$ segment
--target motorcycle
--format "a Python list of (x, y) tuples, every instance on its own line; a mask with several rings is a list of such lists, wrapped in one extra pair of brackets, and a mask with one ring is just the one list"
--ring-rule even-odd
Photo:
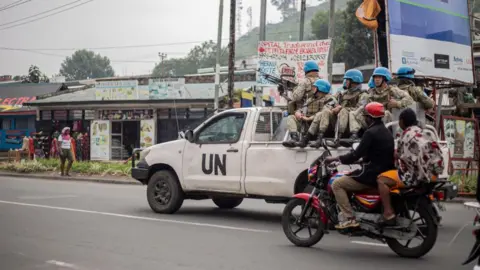
[(477, 263), (474, 267), (474, 270), (480, 270), (480, 204), (477, 202), (468, 202), (464, 204), (467, 208), (471, 208), (476, 210), (476, 214), (473, 225), (476, 227), (473, 231), (473, 235), (475, 236), (476, 240), (476, 241), (468, 257), (464, 263), (461, 265), (465, 265), (470, 263), (476, 259), (477, 259)]
[[(419, 258), (428, 253), (433, 247), (436, 241), (438, 232), (438, 217), (435, 212), (432, 201), (430, 197), (435, 189), (441, 187), (444, 183), (430, 182), (391, 191), (391, 202), (396, 214), (396, 226), (386, 227), (380, 225), (383, 213), (381, 200), (376, 189), (360, 193), (350, 193), (350, 202), (354, 210), (356, 219), (361, 225), (354, 229), (339, 230), (340, 234), (360, 237), (364, 236), (385, 243), (398, 255), (402, 257)], [(338, 164), (333, 163), (327, 164), (325, 160), (331, 153), (328, 146), (329, 141), (324, 139), (323, 144), (324, 152), (311, 164), (308, 175), (309, 185), (313, 186), (311, 193), (301, 193), (295, 194), (285, 207), (282, 216), (282, 228), (288, 240), (297, 246), (309, 247), (318, 243), (328, 231), (328, 227), (333, 224), (337, 224), (339, 220), (339, 212), (331, 186), (334, 181), (343, 175), (348, 174), (348, 171), (338, 172)], [(421, 244), (415, 247), (408, 247), (414, 239), (423, 240)], [(308, 231), (308, 237), (301, 237), (297, 234), (306, 228)], [(301, 210), (297, 217), (292, 211), (300, 205)], [(312, 229), (317, 229), (313, 234)], [(416, 224), (419, 220), (422, 224)]]

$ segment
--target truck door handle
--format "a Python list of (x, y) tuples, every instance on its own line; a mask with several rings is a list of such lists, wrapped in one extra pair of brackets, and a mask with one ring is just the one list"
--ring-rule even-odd
[(228, 152), (238, 152), (238, 149), (232, 148), (231, 148), (226, 151)]

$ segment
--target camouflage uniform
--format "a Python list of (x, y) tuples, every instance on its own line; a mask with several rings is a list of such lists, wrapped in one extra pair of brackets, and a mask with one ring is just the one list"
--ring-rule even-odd
[(289, 102), (288, 107), (289, 114), (294, 114), (295, 111), (299, 109), (303, 109), (305, 101), (312, 97), (315, 93), (316, 92), (312, 91), (312, 87), (314, 82), (319, 79), (318, 74), (314, 73), (316, 75), (308, 75), (298, 83), (297, 87), (295, 88), (293, 92), (291, 101)]
[(378, 102), (383, 104), (386, 108), (385, 115), (383, 119), (383, 123), (388, 123), (393, 121), (393, 117), (391, 112), (387, 105), (391, 99), (396, 100), (399, 104), (400, 108), (405, 108), (413, 104), (413, 100), (407, 92), (401, 90), (394, 85), (389, 85), (384, 89), (378, 87), (370, 89), (368, 94), (362, 96), (360, 100), (360, 107), (353, 112), (353, 117), (350, 125), (351, 133), (357, 133), (362, 127), (367, 129), (367, 126), (363, 112), (365, 105), (371, 102)]
[(341, 100), (340, 104), (342, 108), (337, 115), (338, 127), (339, 137), (346, 132), (347, 128), (350, 123), (350, 130), (352, 130), (351, 124), (356, 120), (351, 120), (354, 116), (353, 112), (359, 107), (360, 101), (363, 96), (366, 95), (366, 92), (362, 91), (361, 86), (337, 93), (336, 96), (337, 100)]
[(331, 109), (337, 102), (335, 97), (331, 95), (327, 95), (314, 101), (309, 104), (307, 111), (311, 110), (316, 112), (313, 120), (309, 128), (308, 133), (312, 136), (325, 133), (330, 125), (330, 123), (334, 123), (335, 119), (334, 115)]
[(404, 80), (400, 80), (398, 84), (398, 88), (405, 91), (409, 93), (409, 94), (415, 102), (422, 104), (423, 108), (426, 110), (430, 109), (434, 107), (434, 103), (433, 99), (427, 96), (424, 92), (422, 88), (415, 85), (412, 81), (402, 79)]
[(288, 131), (291, 132), (299, 132), (301, 129), (301, 121), (296, 118), (295, 115), (289, 115), (287, 118), (286, 122)]

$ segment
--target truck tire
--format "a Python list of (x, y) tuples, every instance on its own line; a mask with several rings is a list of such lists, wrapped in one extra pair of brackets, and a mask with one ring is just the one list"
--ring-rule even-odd
[(243, 199), (244, 198), (213, 198), (212, 200), (219, 208), (224, 209), (232, 209), (238, 206), (242, 203)]
[(152, 210), (157, 213), (168, 214), (172, 214), (179, 210), (183, 203), (184, 199), (184, 193), (181, 187), (175, 174), (168, 170), (162, 170), (153, 174), (150, 179), (147, 188), (147, 200)]

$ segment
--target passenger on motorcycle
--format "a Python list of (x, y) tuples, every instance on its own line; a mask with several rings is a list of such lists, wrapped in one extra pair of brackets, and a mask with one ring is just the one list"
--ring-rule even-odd
[(398, 142), (398, 146), (396, 156), (398, 163), (398, 170), (392, 170), (380, 174), (377, 180), (378, 188), (384, 208), (384, 220), (380, 223), (386, 226), (394, 226), (396, 222), (396, 215), (390, 203), (390, 190), (403, 187), (405, 185), (412, 185), (419, 181), (423, 181), (428, 182), (437, 178), (443, 171), (444, 167), (443, 156), (441, 150), (432, 133), (419, 127), (416, 115), (412, 109), (408, 108), (401, 112), (399, 119), (399, 125), (403, 132)]
[(363, 163), (362, 168), (338, 179), (333, 182), (332, 187), (337, 203), (344, 218), (345, 219), (335, 226), (338, 229), (343, 229), (360, 226), (355, 219), (352, 208), (349, 201), (349, 196), (347, 192), (359, 192), (377, 187), (377, 176), (383, 172), (395, 169), (394, 162), (394, 139), (392, 134), (386, 127), (382, 121), (385, 114), (385, 108), (381, 103), (375, 102), (365, 105), (365, 117), (368, 127), (365, 132), (359, 145), (355, 150), (345, 155), (337, 157), (328, 157), (325, 161), (328, 163), (339, 161), (343, 164), (352, 164), (363, 158)]

